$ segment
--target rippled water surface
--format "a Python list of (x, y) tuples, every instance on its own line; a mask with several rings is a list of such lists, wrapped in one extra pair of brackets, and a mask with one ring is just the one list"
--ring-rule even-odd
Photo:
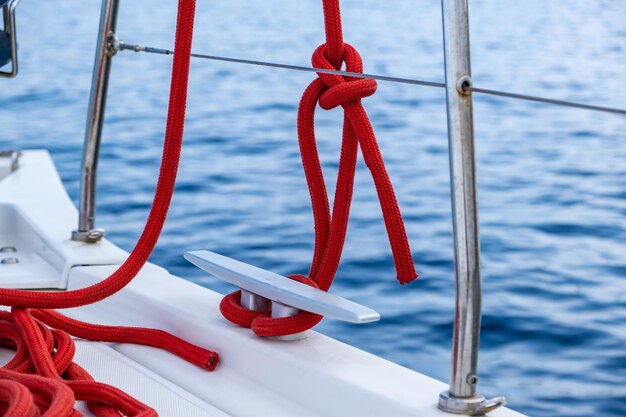
[[(480, 359), (481, 392), (507, 395), (512, 407), (533, 416), (626, 416), (626, 118), (619, 116), (478, 96), (475, 112), (485, 299)], [(183, 250), (206, 248), (283, 273), (306, 272), (312, 251), (312, 219), (295, 136), (295, 117), (299, 96), (312, 78), (311, 74), (202, 61), (193, 62), (187, 128), (178, 186), (169, 219), (152, 260), (189, 279), (222, 292), (230, 289), (209, 279), (181, 258)], [(345, 255), (333, 291), (379, 310), (384, 318), (379, 323), (360, 327), (328, 321), (318, 327), (322, 332), (436, 378), (448, 379), (454, 291), (446, 128), (444, 95), (442, 90), (380, 82), (377, 94), (366, 102), (403, 211), (421, 280), (403, 288), (394, 281), (393, 265), (373, 185), (365, 166), (360, 162)], [(473, 71), (476, 85), (615, 106), (626, 106), (626, 3), (619, 1), (554, 0), (550, 1), (470, 0)], [(56, 2), (29, 0), (20, 5), (21, 77), (0, 83), (0, 147), (49, 148), (72, 198), (77, 196), (79, 161), (100, 2), (71, 0)], [(112, 241), (130, 250), (141, 229), (152, 198), (164, 129), (171, 58), (123, 52), (114, 62), (99, 178), (98, 224), (106, 228)], [(319, 1), (199, 1), (195, 51), (305, 65), (323, 36)], [(443, 81), (443, 65), (440, 5), (436, 0), (343, 1), (346, 39), (362, 52), (366, 71)], [(120, 10), (119, 35), (127, 41), (169, 47), (173, 41), (175, 2), (125, 1)], [(319, 146), (329, 179), (334, 177), (340, 144), (340, 110), (318, 113)]]

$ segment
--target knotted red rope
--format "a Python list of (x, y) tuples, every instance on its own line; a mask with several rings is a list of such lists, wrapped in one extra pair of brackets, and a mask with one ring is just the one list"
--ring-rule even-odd
[[(318, 77), (306, 89), (300, 102), (298, 114), (298, 137), (304, 170), (311, 197), (315, 229), (315, 247), (309, 276), (290, 275), (291, 278), (326, 291), (330, 288), (339, 264), (345, 239), (352, 196), (357, 154), (360, 145), (365, 162), (373, 177), (378, 195), (395, 263), (398, 282), (405, 284), (417, 278), (403, 222), (391, 182), (386, 171), (371, 123), (361, 103), (361, 99), (375, 93), (377, 86), (375, 80), (322, 73), (318, 73)], [(305, 311), (293, 317), (271, 318), (270, 311), (250, 311), (241, 306), (241, 293), (238, 291), (225, 296), (219, 308), (226, 319), (241, 326), (250, 327), (258, 336), (278, 336), (302, 332), (316, 325), (323, 317)], [(322, 109), (328, 110), (341, 106), (344, 110), (344, 127), (338, 176), (331, 217), (328, 197), (317, 149), (314, 126), (315, 109), (318, 103)], [(343, 41), (339, 0), (323, 0), (326, 42), (316, 49), (312, 58), (313, 67), (322, 69), (339, 70), (344, 63), (347, 72), (363, 73), (361, 57), (353, 47)]]
[(135, 247), (127, 259), (111, 276), (99, 283), (83, 289), (63, 292), (52, 292), (0, 289), (0, 305), (13, 306), (11, 313), (0, 311), (0, 346), (16, 349), (16, 355), (0, 371), (0, 412), (3, 416), (20, 417), (62, 417), (83, 415), (74, 409), (75, 401), (86, 401), (90, 410), (98, 417), (116, 417), (125, 416), (152, 417), (158, 415), (154, 410), (114, 387), (97, 382), (83, 369), (73, 362), (75, 347), (69, 334), (91, 340), (142, 344), (165, 349), (196, 365), (208, 370), (215, 369), (219, 359), (217, 354), (189, 343), (163, 331), (151, 329), (95, 325), (70, 319), (56, 312), (42, 309), (76, 307), (97, 302), (117, 292), (130, 282), (146, 263), (157, 241), (166, 218), (175, 183), (183, 135), (195, 8), (195, 0), (180, 0), (179, 4), (169, 106), (162, 162), (153, 203), (144, 230)]

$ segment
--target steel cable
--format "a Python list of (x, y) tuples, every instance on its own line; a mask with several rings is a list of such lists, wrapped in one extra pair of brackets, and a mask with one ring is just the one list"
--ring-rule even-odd
[[(371, 79), (390, 82), (438, 88), (445, 88), (445, 83), (426, 80), (365, 73), (357, 73), (340, 70), (331, 70), (298, 65), (231, 57), (193, 53), (192, 57), (200, 59), (266, 67), (277, 68), (298, 71), (347, 76), (357, 78)], [(622, 115), (626, 115), (626, 109), (582, 103), (578, 102), (510, 92), (471, 86), (467, 88), (475, 93), (546, 104)], [(173, 55), (173, 50), (120, 43), (119, 50), (131, 50), (137, 52), (142, 52), (165, 55)]]

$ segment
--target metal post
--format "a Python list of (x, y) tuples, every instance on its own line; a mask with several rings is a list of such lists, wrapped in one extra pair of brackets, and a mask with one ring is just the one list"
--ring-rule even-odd
[(480, 246), (478, 224), (472, 105), (468, 9), (467, 0), (442, 0), (449, 145), (456, 288), (456, 310), (453, 335), (450, 389), (439, 396), (439, 408), (445, 411), (458, 414), (481, 415), (506, 403), (502, 396), (488, 401), (476, 391), (477, 379), (477, 365), (481, 312)]
[(104, 229), (95, 229), (96, 177), (100, 144), (106, 104), (107, 91), (112, 57), (116, 52), (114, 45), (116, 40), (115, 33), (118, 10), (119, 0), (102, 0), (102, 6), (97, 45), (90, 96), (81, 170), (81, 176), (79, 202), (79, 221), (78, 230), (72, 231), (72, 240), (90, 243), (98, 242), (104, 235)]
[(8, 35), (10, 40), (11, 56), (11, 62), (12, 68), (10, 72), (0, 71), (0, 77), (11, 78), (16, 77), (18, 73), (17, 33), (16, 28), (16, 9), (21, 0), (11, 0), (2, 7), (4, 30)]

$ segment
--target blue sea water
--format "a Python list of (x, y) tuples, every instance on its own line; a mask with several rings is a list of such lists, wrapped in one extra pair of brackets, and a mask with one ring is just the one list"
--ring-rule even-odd
[[(506, 395), (512, 408), (536, 417), (626, 416), (626, 121), (625, 117), (476, 95), (476, 141), (485, 298), (479, 369), (481, 391), (488, 395)], [(312, 79), (312, 74), (195, 60), (192, 66), (187, 127), (179, 180), (167, 225), (152, 260), (177, 274), (223, 293), (231, 289), (207, 277), (181, 258), (184, 250), (206, 248), (285, 274), (307, 271), (312, 252), (312, 218), (296, 140), (295, 119), (300, 94)], [(364, 164), (359, 162), (352, 215), (343, 261), (332, 291), (381, 311), (382, 321), (362, 327), (325, 320), (317, 329), (334, 337), (438, 379), (448, 379), (454, 296), (453, 261), (444, 91), (437, 89), (380, 82), (377, 94), (366, 101), (406, 221), (420, 280), (403, 288), (395, 282), (392, 260), (373, 184)], [(626, 88), (626, 3), (621, 1), (549, 0), (470, 0), (472, 61), (475, 85), (626, 108)], [(25, 0), (19, 8), (21, 75), (17, 80), (0, 81), (0, 148), (48, 148), (73, 199), (77, 196), (81, 147), (100, 2), (72, 0), (54, 2)], [(98, 225), (106, 228), (111, 241), (131, 250), (150, 208), (159, 162), (167, 104), (171, 58), (123, 52), (114, 61), (101, 158), (98, 191)], [(199, 1), (194, 48), (198, 52), (307, 65), (311, 52), (323, 39), (320, 1)], [(344, 0), (345, 39), (361, 51), (367, 72), (443, 81), (443, 63), (440, 2), (419, 0)], [(117, 33), (127, 42), (172, 47), (176, 2), (123, 1)], [(340, 148), (341, 112), (337, 110), (318, 113), (319, 148), (331, 189)]]

